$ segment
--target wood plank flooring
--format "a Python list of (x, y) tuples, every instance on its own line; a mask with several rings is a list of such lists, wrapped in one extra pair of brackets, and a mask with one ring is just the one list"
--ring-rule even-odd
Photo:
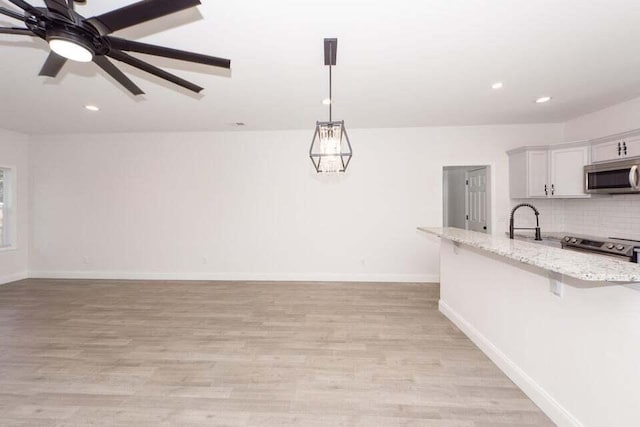
[(27, 280), (0, 287), (0, 426), (340, 426), (457, 426), (464, 427), (553, 425), (529, 399), (454, 326), (436, 310), (440, 290), (436, 284), (156, 282), (40, 280)]

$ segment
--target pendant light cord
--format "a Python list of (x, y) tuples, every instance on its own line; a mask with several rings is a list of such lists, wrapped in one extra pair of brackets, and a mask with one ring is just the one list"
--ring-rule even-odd
[[(329, 102), (330, 100), (329, 107), (329, 122), (333, 121), (332, 120), (332, 106), (333, 102), (332, 93), (332, 70), (331, 59), (329, 62)], [(332, 49), (333, 45), (329, 45), (329, 58), (332, 58)]]
[(330, 64), (329, 69), (329, 102), (330, 100), (329, 107), (329, 120), (331, 123), (332, 119), (332, 106), (333, 102), (332, 93), (332, 67)]

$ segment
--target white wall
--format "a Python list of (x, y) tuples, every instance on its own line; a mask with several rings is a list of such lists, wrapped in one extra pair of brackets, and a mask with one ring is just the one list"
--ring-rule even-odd
[(494, 230), (505, 229), (509, 206), (506, 150), (521, 145), (560, 140), (562, 125), (528, 125), (516, 126), (350, 130), (355, 155), (348, 173), (340, 178), (315, 175), (307, 155), (312, 131), (154, 134), (111, 134), (44, 136), (32, 137), (31, 152), (32, 180), (32, 246), (30, 265), (33, 275), (48, 277), (85, 277), (156, 278), (426, 281), (439, 279), (438, 248), (415, 230), (416, 226), (442, 224), (442, 167), (446, 165), (491, 164), (494, 175), (493, 208)]
[(591, 139), (640, 128), (640, 97), (632, 100), (609, 107), (599, 111), (576, 118), (565, 123), (564, 128), (564, 137), (566, 141)]
[(28, 139), (26, 135), (0, 130), (0, 166), (6, 166), (15, 167), (15, 175), (14, 180), (16, 209), (15, 214), (16, 224), (15, 249), (0, 250), (0, 284), (22, 279), (27, 277), (28, 271), (28, 250), (29, 234), (28, 199), (29, 176), (28, 171)]

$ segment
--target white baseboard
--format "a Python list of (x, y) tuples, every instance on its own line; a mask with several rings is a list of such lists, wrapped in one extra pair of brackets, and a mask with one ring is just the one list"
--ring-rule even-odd
[(0, 276), (0, 285), (1, 285), (21, 280), (29, 278), (29, 273), (27, 272), (21, 272), (17, 273)]
[(473, 326), (443, 301), (439, 300), (439, 310), (463, 332), (536, 404), (555, 423), (560, 426), (585, 427), (579, 421), (523, 370), (503, 353)]
[(32, 278), (55, 279), (87, 279), (128, 280), (159, 280), (212, 281), (302, 281), (335, 282), (339, 281), (354, 282), (392, 282), (415, 283), (436, 283), (440, 280), (438, 275), (428, 274), (407, 275), (401, 274), (350, 274), (298, 273), (200, 273), (165, 273), (143, 272), (107, 271), (32, 271), (28, 276)]

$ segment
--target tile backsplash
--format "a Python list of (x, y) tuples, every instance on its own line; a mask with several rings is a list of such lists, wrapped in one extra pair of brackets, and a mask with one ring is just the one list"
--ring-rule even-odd
[[(589, 235), (601, 237), (614, 237), (635, 239), (640, 240), (640, 193), (630, 195), (596, 196), (589, 199), (542, 199), (512, 200), (512, 206), (522, 202), (532, 203), (540, 212), (540, 222), (543, 232), (555, 231), (568, 234)], [(532, 227), (535, 223), (535, 217), (529, 209), (521, 208), (516, 214), (516, 227)]]

